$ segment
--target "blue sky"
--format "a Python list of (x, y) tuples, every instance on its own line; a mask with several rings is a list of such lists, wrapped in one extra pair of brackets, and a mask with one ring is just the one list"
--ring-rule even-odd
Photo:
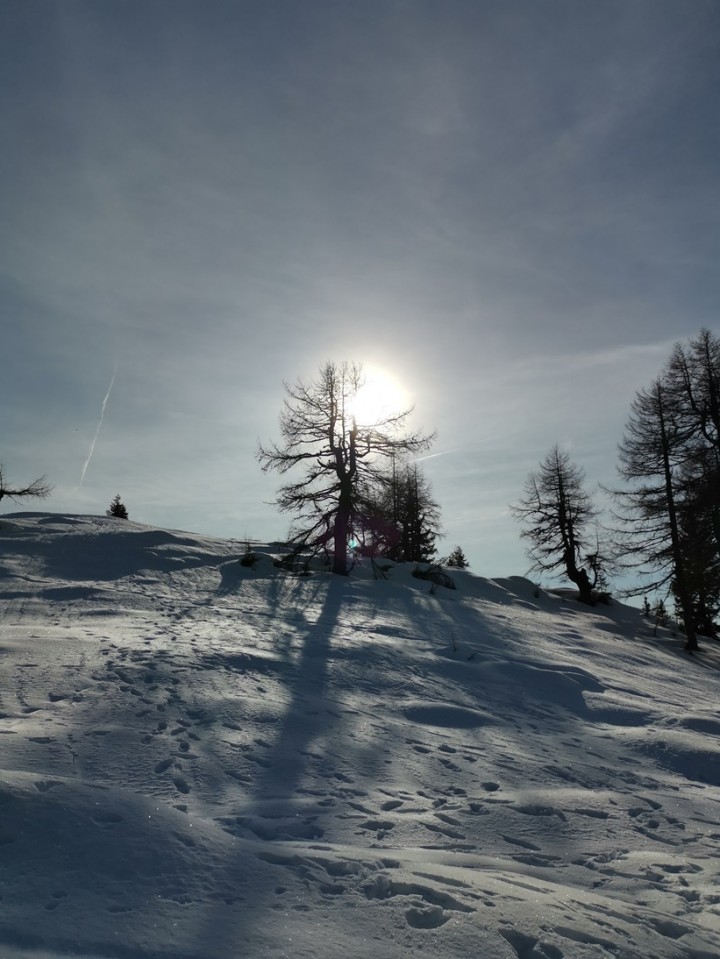
[(415, 424), (439, 433), (425, 470), (442, 509), (446, 551), (459, 542), (478, 573), (489, 576), (522, 573), (528, 568), (508, 504), (518, 500), (525, 477), (557, 441), (586, 469), (589, 485), (614, 482), (616, 450), (634, 393), (658, 373), (673, 342), (718, 325), (720, 229), (720, 7), (715, 0), (608, 2), (414, 0), (301, 2), (222, 0), (23, 0), (0, 8), (0, 197), (3, 225), (0, 253), (2, 459), (10, 479), (24, 481), (46, 472), (55, 489), (43, 509), (102, 514), (118, 491), (136, 521), (232, 537), (281, 538), (289, 522), (270, 505), (276, 484), (255, 463), (257, 440), (276, 438), (283, 382), (311, 376), (326, 359), (357, 361), (387, 371), (415, 403)]

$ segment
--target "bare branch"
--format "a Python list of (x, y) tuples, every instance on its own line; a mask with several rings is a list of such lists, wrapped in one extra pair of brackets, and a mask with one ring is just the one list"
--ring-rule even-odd
[(45, 498), (51, 494), (52, 487), (47, 481), (44, 475), (36, 479), (26, 486), (17, 488), (13, 488), (7, 483), (3, 466), (4, 465), (0, 464), (0, 501), (4, 496), (15, 501), (22, 498)]

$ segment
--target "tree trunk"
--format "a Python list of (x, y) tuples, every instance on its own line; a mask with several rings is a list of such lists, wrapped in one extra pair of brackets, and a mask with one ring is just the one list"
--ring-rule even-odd
[(595, 601), (593, 597), (593, 589), (586, 571), (583, 567), (582, 569), (576, 571), (576, 577), (574, 581), (578, 587), (579, 593), (579, 601), (587, 605), (591, 606), (595, 605)]
[(350, 476), (346, 475), (341, 477), (338, 509), (335, 517), (334, 536), (334, 550), (333, 573), (341, 575), (347, 575), (347, 556), (350, 521), (352, 516), (353, 506), (353, 493), (352, 480)]
[(594, 602), (592, 593), (593, 587), (588, 576), (587, 571), (583, 568), (578, 569), (572, 549), (568, 547), (565, 552), (565, 563), (566, 573), (569, 579), (578, 587), (579, 595), (579, 601), (587, 605), (594, 605)]
[(348, 511), (346, 507), (341, 505), (337, 511), (334, 530), (334, 543), (333, 574), (347, 575), (347, 552), (348, 530)]
[(664, 400), (661, 390), (657, 388), (658, 413), (664, 478), (672, 553), (674, 565), (677, 595), (681, 612), (686, 639), (684, 649), (690, 652), (699, 650), (693, 622), (692, 603), (687, 584), (684, 558), (681, 547), (670, 456), (670, 442), (665, 417)]

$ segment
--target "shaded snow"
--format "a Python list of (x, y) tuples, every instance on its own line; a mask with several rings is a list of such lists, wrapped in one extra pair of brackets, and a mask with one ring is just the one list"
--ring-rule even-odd
[(9, 959), (142, 959), (225, 959), (229, 957), (482, 957), (486, 959), (706, 959), (720, 955), (720, 775), (719, 653), (712, 643), (691, 659), (667, 630), (654, 639), (638, 611), (621, 605), (586, 610), (567, 596), (540, 593), (522, 577), (491, 581), (456, 571), (452, 592), (411, 577), (411, 567), (393, 565), (380, 581), (363, 565), (343, 579), (318, 570), (308, 577), (290, 577), (272, 566), (273, 546), (261, 547), (255, 568), (241, 566), (239, 544), (107, 518), (24, 513), (0, 518), (0, 955)]

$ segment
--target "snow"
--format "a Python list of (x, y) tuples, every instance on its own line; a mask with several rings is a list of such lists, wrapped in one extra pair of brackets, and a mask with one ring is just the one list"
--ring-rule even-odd
[(709, 959), (720, 954), (720, 765), (720, 652), (710, 640), (691, 658), (670, 630), (653, 631), (638, 610), (622, 605), (581, 608), (569, 594), (540, 592), (522, 577), (490, 580), (454, 570), (455, 591), (412, 577), (412, 566), (392, 565), (381, 580), (364, 564), (343, 579), (316, 568), (309, 577), (290, 576), (272, 565), (280, 547), (259, 546), (256, 566), (241, 566), (242, 544), (102, 517), (15, 512), (0, 520), (0, 955), (5, 959), (228, 959), (236, 957), (546, 959)]

